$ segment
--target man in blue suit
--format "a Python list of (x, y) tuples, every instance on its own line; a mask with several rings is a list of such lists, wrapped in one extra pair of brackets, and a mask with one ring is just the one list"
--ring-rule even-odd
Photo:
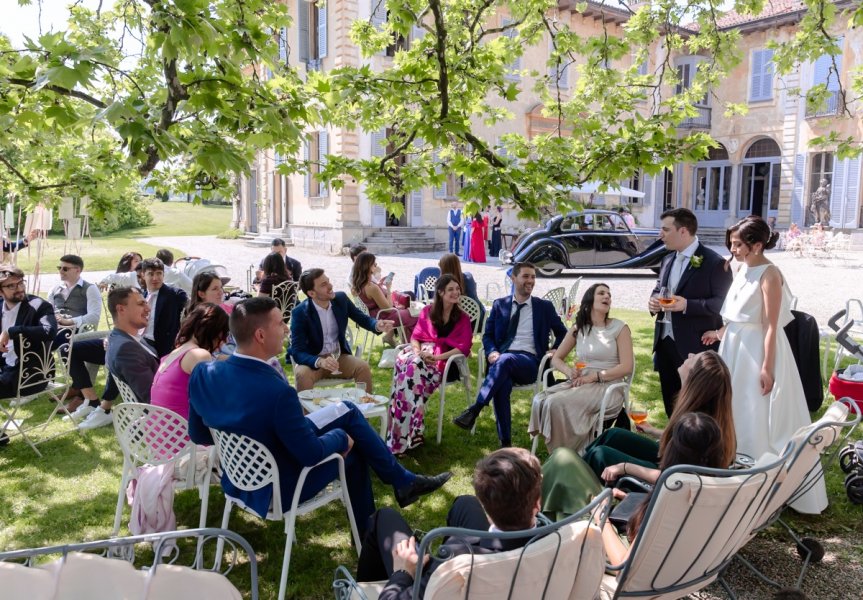
[[(654, 369), (658, 372), (666, 414), (671, 415), (681, 384), (678, 369), (690, 353), (698, 353), (706, 349), (718, 350), (718, 344), (705, 348), (700, 339), (706, 331), (720, 329), (723, 320), (719, 314), (732, 281), (732, 276), (723, 258), (699, 242), (696, 232), (698, 223), (694, 213), (685, 208), (676, 208), (664, 212), (661, 216), (660, 238), (671, 252), (664, 258), (656, 285), (649, 300), (649, 311), (657, 316), (654, 339)], [(662, 288), (666, 288), (674, 300), (669, 306), (661, 306), (658, 299)], [(671, 324), (662, 323), (662, 310), (670, 313)]]
[(502, 447), (511, 446), (511, 415), (510, 396), (514, 384), (521, 385), (532, 383), (536, 380), (541, 357), (549, 350), (550, 333), (556, 334), (552, 349), (557, 348), (567, 331), (551, 302), (531, 296), (536, 279), (536, 269), (530, 262), (515, 263), (510, 277), (514, 285), (514, 295), (495, 300), (488, 319), (483, 337), (483, 348), (490, 366), (475, 403), (452, 421), (458, 426), (470, 430), (484, 407), (493, 401), (497, 422), (498, 435)]
[[(376, 333), (389, 332), (393, 330), (393, 321), (377, 320), (361, 312), (343, 292), (334, 292), (332, 284), (322, 269), (316, 268), (305, 271), (299, 279), (300, 289), (309, 297), (292, 311), (291, 322), (291, 344), (287, 354), (296, 362), (295, 375), (297, 390), (302, 391), (313, 388), (315, 383), (325, 377), (349, 379), (365, 383), (367, 392), (372, 393), (372, 376), (368, 363), (353, 356), (345, 335), (349, 318), (363, 328)], [(339, 352), (338, 360), (332, 356)]]
[[(189, 383), (190, 410), (189, 419), (189, 436), (197, 444), (213, 444), (209, 428), (248, 436), (267, 446), (278, 464), (283, 506), (289, 506), (302, 469), (316, 464), (332, 453), (344, 454), (348, 491), (357, 525), (362, 533), (376, 508), (368, 470), (370, 466), (384, 483), (392, 485), (399, 505), (406, 506), (443, 485), (451, 475), (447, 472), (431, 477), (415, 474), (402, 467), (356, 407), (350, 401), (333, 407), (336, 416), (322, 428), (304, 416), (295, 390), (290, 386), (276, 357), (282, 348), (284, 331), (281, 312), (271, 298), (256, 297), (237, 304), (230, 318), (230, 329), (237, 343), (236, 352), (226, 360), (199, 364), (193, 371)], [(224, 475), (222, 483), (225, 493), (240, 500), (262, 517), (266, 515), (272, 499), (272, 487), (249, 492), (236, 489)], [(313, 470), (305, 481), (301, 501), (309, 500), (339, 475), (336, 463), (330, 462)]]

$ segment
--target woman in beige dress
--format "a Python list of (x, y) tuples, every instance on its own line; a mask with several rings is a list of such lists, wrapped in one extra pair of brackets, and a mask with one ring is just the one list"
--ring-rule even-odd
[[(634, 358), (631, 331), (624, 322), (609, 317), (611, 293), (607, 285), (599, 283), (590, 287), (583, 296), (574, 325), (552, 357), (552, 366), (568, 377), (566, 381), (537, 394), (533, 401), (528, 433), (542, 435), (550, 452), (559, 447), (567, 447), (580, 454), (592, 440), (603, 396), (608, 386), (631, 374)], [(616, 417), (623, 405), (624, 394), (622, 389), (617, 389), (606, 408), (605, 419)], [(567, 365), (566, 358), (575, 348), (575, 361)]]

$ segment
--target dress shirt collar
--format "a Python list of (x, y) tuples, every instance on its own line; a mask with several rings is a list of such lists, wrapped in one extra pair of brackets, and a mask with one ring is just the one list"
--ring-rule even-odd
[(235, 351), (232, 356), (234, 357), (260, 362), (268, 367), (272, 368), (272, 365), (267, 361), (260, 358), (248, 355)]
[(683, 250), (677, 253), (677, 256), (684, 256), (690, 260), (697, 250), (699, 244), (699, 240), (697, 236), (695, 236), (693, 242)]

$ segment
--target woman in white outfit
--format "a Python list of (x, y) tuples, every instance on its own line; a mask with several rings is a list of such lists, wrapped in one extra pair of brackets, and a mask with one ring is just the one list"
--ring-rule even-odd
[[(749, 455), (756, 460), (766, 453), (778, 455), (799, 428), (811, 423), (801, 381), (784, 328), (793, 318), (790, 312), (791, 294), (779, 269), (766, 258), (764, 251), (774, 247), (779, 236), (759, 216), (750, 216), (729, 228), (726, 234), (726, 245), (735, 259), (742, 264), (733, 281), (720, 313), (726, 325), (719, 330), (706, 332), (701, 339), (706, 345), (721, 339), (719, 353), (729, 368), (732, 380), (732, 403), (738, 452)], [(818, 514), (827, 507), (826, 490), (822, 479), (792, 506), (799, 512)]]

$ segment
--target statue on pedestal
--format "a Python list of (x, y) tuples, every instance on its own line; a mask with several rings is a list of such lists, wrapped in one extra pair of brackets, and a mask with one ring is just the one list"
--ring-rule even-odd
[(813, 225), (817, 223), (825, 226), (829, 225), (830, 219), (830, 206), (831, 186), (825, 178), (821, 178), (819, 182), (819, 186), (810, 196), (810, 201), (807, 213), (807, 225)]

